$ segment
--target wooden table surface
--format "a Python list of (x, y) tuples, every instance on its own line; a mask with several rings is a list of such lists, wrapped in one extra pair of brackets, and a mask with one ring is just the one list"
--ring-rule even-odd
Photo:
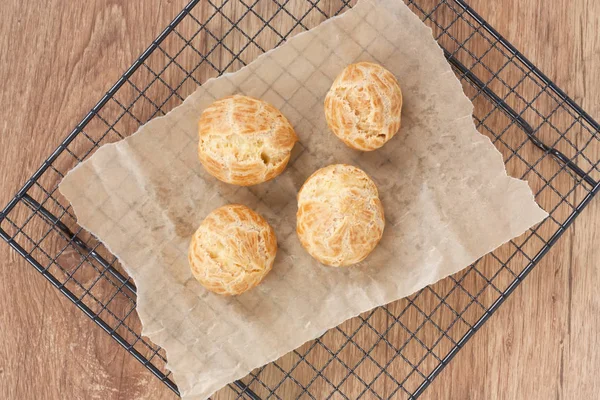
[[(92, 0), (85, 2), (58, 0), (0, 1), (0, 83), (0, 205), (4, 205), (71, 129), (183, 6), (188, 0)], [(600, 388), (600, 297), (597, 292), (600, 281), (600, 202), (597, 198), (513, 295), (475, 336), (433, 383), (422, 398), (490, 399), (494, 398), (553, 399), (597, 398)], [(0, 243), (0, 399), (128, 399), (132, 398), (175, 399), (174, 395), (106, 334), (88, 319), (8, 246)], [(600, 2), (593, 0), (501, 0), (494, 2), (471, 0), (471, 5), (596, 119), (600, 119)]]

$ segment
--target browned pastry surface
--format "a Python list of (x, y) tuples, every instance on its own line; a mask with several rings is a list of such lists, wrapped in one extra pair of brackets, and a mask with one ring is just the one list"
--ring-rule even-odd
[(189, 253), (189, 260), (192, 273), (199, 282), (210, 291), (220, 294), (229, 295), (238, 295), (254, 287), (260, 283), (272, 268), (277, 250), (277, 243), (274, 231), (264, 218), (246, 206), (233, 204), (221, 207), (214, 210), (206, 217), (194, 235), (190, 244)]
[(314, 258), (324, 264), (332, 266), (348, 266), (359, 262), (366, 258), (377, 245), (382, 236), (385, 224), (383, 207), (379, 198), (377, 187), (365, 172), (356, 167), (342, 164), (334, 164), (318, 170), (307, 179), (298, 195), (297, 232), (303, 246)]
[(293, 127), (278, 109), (264, 101), (246, 96), (234, 95), (216, 101), (204, 110), (199, 121), (199, 157), (202, 164), (211, 175), (224, 182), (244, 186), (255, 185), (271, 179), (280, 174), (285, 168), (289, 160), (291, 151), (297, 139)]
[(367, 62), (360, 62), (346, 67), (337, 77), (331, 87), (325, 99), (325, 116), (329, 127), (333, 133), (351, 148), (364, 151), (370, 151), (380, 148), (398, 132), (401, 122), (402, 94), (399, 84), (393, 74), (378, 64)]

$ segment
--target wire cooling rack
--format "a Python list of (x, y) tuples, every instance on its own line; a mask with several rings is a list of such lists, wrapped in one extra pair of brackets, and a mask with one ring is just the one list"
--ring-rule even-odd
[[(461, 0), (409, 0), (408, 5), (430, 27), (475, 106), (474, 118), (480, 132), (490, 137), (503, 156), (509, 174), (528, 180), (540, 205), (551, 214), (544, 222), (459, 273), (406, 298), (360, 315), (218, 392), (216, 398), (286, 399), (295, 398), (331, 399), (345, 398), (410, 399), (418, 397), (456, 353), (500, 305), (545, 254), (599, 190), (600, 126)], [(61, 292), (176, 393), (177, 389), (166, 369), (164, 351), (140, 335), (141, 327), (135, 312), (136, 289), (116, 260), (95, 238), (78, 226), (72, 209), (56, 188), (66, 171), (91, 155), (101, 145), (119, 140), (135, 132), (141, 124), (174, 108), (203, 81), (247, 64), (258, 55), (284, 42), (288, 38), (352, 7), (352, 0), (195, 0), (190, 2), (60, 145), (0, 214), (0, 235)]]

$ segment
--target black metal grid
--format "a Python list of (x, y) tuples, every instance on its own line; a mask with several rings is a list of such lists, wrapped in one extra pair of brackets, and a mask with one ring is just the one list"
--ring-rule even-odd
[[(528, 180), (539, 204), (551, 214), (544, 222), (460, 272), (409, 297), (360, 315), (218, 392), (214, 398), (333, 398), (377, 398), (402, 399), (418, 397), (432, 380), (525, 277), (596, 194), (600, 186), (600, 126), (461, 0), (406, 0), (413, 11), (429, 25), (475, 106), (474, 117), (479, 131), (490, 138), (503, 155), (509, 174)], [(0, 214), (0, 236), (33, 265), (46, 278), (169, 387), (177, 391), (166, 370), (164, 352), (139, 334), (140, 324), (135, 312), (135, 288), (116, 260), (95, 238), (78, 226), (73, 211), (57, 190), (58, 182), (70, 168), (90, 156), (100, 146), (133, 134), (141, 124), (172, 109), (208, 78), (238, 69), (265, 51), (284, 42), (288, 38), (352, 7), (354, 0), (192, 0), (70, 134)]]

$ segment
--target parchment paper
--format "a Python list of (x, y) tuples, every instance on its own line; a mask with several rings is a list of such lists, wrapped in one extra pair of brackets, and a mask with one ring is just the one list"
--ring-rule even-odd
[[(72, 203), (80, 224), (96, 235), (121, 261), (138, 286), (138, 310), (144, 334), (167, 351), (168, 365), (185, 399), (202, 399), (234, 380), (296, 348), (347, 319), (376, 306), (392, 302), (461, 269), (543, 219), (547, 214), (536, 205), (527, 183), (507, 176), (501, 156), (489, 140), (477, 132), (472, 120), (473, 108), (427, 27), (399, 0), (362, 0), (352, 10), (288, 41), (284, 46), (263, 55), (240, 71), (209, 81), (165, 117), (154, 119), (132, 136), (120, 142), (104, 146), (67, 175), (59, 189)], [(332, 163), (348, 163), (364, 169), (378, 185), (386, 215), (386, 227), (381, 244), (361, 265), (343, 269), (328, 268), (317, 263), (303, 250), (295, 234), (296, 194), (302, 183), (314, 170)], [(273, 181), (249, 188), (231, 186), (215, 180), (204, 171), (197, 158), (197, 122), (203, 109), (214, 100), (237, 92), (265, 99), (280, 109), (293, 124), (300, 139), (287, 170)], [(227, 203), (242, 203), (262, 214), (276, 230), (279, 248), (273, 270), (259, 287), (235, 299), (208, 293), (191, 275), (186, 256), (191, 234), (210, 211)], [(363, 153), (347, 149), (327, 128), (323, 113), (323, 100), (335, 76), (348, 64), (360, 60), (375, 60), (397, 76), (404, 94), (402, 127), (399, 134), (378, 151)]]

